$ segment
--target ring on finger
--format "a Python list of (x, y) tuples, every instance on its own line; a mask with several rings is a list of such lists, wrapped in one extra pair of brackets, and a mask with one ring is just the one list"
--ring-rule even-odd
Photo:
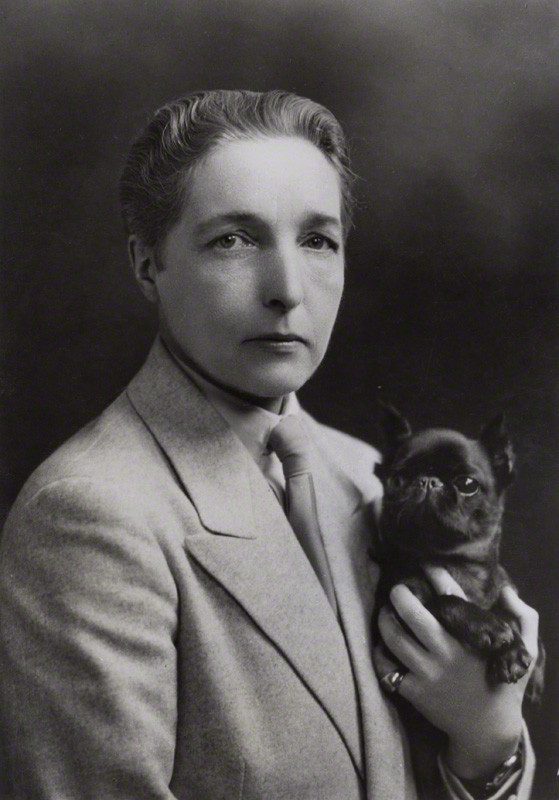
[(387, 693), (396, 693), (398, 690), (407, 672), (402, 670), (396, 669), (383, 676), (380, 680), (380, 684)]

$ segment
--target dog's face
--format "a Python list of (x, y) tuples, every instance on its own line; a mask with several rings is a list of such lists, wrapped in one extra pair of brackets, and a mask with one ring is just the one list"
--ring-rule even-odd
[(393, 409), (388, 407), (384, 409), (384, 428), (387, 445), (386, 460), (376, 469), (385, 489), (380, 532), (384, 540), (409, 552), (424, 555), (456, 551), (466, 543), (490, 541), (498, 538), (503, 507), (503, 492), (513, 477), (513, 457), (512, 448), (500, 417), (484, 428), (479, 440), (472, 440), (453, 430), (431, 428), (413, 435), (406, 420)]

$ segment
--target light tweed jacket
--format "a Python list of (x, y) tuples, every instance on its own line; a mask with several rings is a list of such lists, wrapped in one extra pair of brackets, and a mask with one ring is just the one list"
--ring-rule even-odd
[(304, 416), (316, 446), (314, 467), (319, 514), (342, 615), (342, 631), (270, 488), (245, 448), (157, 341), (143, 369), (113, 404), (40, 467), (28, 482), (11, 513), (0, 548), (0, 716), (3, 759), (0, 796), (6, 800), (297, 800), (405, 800), (416, 797), (406, 741), (392, 706), (380, 693), (371, 663), (369, 627), (377, 570), (368, 557), (372, 505), (380, 493), (372, 472), (375, 450)]

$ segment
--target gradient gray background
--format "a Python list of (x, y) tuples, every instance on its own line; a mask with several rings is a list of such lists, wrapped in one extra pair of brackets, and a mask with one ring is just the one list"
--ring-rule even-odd
[(26, 476), (48, 453), (113, 399), (140, 365), (155, 330), (153, 312), (142, 299), (128, 268), (116, 197), (117, 177), (129, 142), (158, 104), (189, 90), (208, 87), (287, 88), (325, 103), (341, 118), (351, 141), (360, 199), (357, 226), (349, 243), (347, 292), (328, 358), (302, 395), (306, 406), (323, 420), (378, 444), (376, 397), (384, 396), (405, 411), (415, 425), (445, 424), (475, 436), (482, 422), (505, 408), (519, 455), (519, 479), (510, 491), (503, 557), (527, 601), (539, 608), (549, 656), (547, 687), (542, 708), (527, 711), (540, 762), (534, 800), (556, 799), (559, 762), (559, 639), (557, 632), (559, 537), (558, 313), (559, 151), (559, 5), (541, 0), (380, 0), (365, 2), (235, 0), (135, 0), (4, 0), (2, 7), (3, 163), (3, 440), (7, 446), (1, 474), (1, 511), (5, 513)]

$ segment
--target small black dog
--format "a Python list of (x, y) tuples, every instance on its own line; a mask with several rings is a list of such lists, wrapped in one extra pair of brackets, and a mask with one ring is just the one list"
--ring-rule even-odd
[[(487, 659), (489, 682), (516, 682), (526, 673), (532, 661), (522, 641), (516, 618), (498, 602), (502, 587), (512, 583), (498, 560), (504, 492), (514, 476), (514, 453), (501, 415), (484, 427), (478, 440), (472, 440), (453, 430), (432, 428), (413, 434), (407, 420), (392, 407), (383, 405), (383, 427), (387, 446), (384, 462), (375, 469), (385, 489), (376, 557), (382, 569), (376, 599), (377, 610), (388, 602), (389, 591), (395, 583), (405, 582), (451, 634)], [(421, 563), (443, 566), (463, 588), (468, 601), (455, 596), (436, 594), (421, 569)], [(532, 678), (531, 694), (534, 700), (540, 694), (543, 682), (541, 674)]]

